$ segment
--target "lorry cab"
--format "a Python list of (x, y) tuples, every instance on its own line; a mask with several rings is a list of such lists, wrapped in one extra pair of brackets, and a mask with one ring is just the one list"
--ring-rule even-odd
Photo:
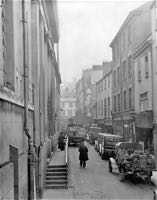
[(115, 154), (115, 145), (123, 140), (123, 137), (118, 135), (108, 134), (110, 133), (104, 133), (103, 136), (103, 138), (100, 149), (100, 154), (102, 159), (107, 159)]
[(89, 139), (89, 143), (92, 145), (96, 143), (95, 142), (97, 139), (97, 133), (100, 133), (102, 129), (100, 127), (94, 126), (90, 126), (88, 132)]

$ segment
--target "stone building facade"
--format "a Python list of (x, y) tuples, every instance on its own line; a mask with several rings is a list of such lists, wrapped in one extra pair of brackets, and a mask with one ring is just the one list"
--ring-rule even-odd
[(111, 66), (110, 64), (110, 68), (106, 70), (106, 73), (103, 78), (99, 80), (96, 84), (96, 106), (97, 104), (96, 111), (97, 115), (96, 116), (96, 120), (97, 124), (101, 127), (103, 132), (108, 133), (112, 133), (112, 118), (111, 114), (112, 110), (112, 71)]
[(152, 82), (152, 43), (151, 34), (147, 39), (143, 41), (143, 42), (136, 50), (133, 56), (134, 63), (135, 81), (135, 124), (136, 130), (135, 128), (136, 134), (136, 141), (139, 142), (143, 143), (144, 147), (144, 149), (152, 148), (153, 150), (153, 121), (152, 100), (152, 89), (153, 91)]
[(128, 16), (109, 46), (112, 48), (113, 61), (112, 70), (113, 68), (112, 77), (112, 98), (113, 102), (112, 106), (113, 132), (114, 134), (118, 134), (123, 136), (125, 141), (135, 141), (135, 116), (134, 118), (135, 110), (135, 78), (133, 60), (133, 55), (136, 48), (150, 35), (151, 27), (150, 9), (151, 1), (132, 11)]
[[(57, 106), (56, 99), (59, 99), (61, 78), (60, 76), (57, 57), (55, 49), (59, 41), (59, 34), (56, 1), (18, 0), (20, 1), (6, 0), (1, 1), (0, 16), (0, 47), (2, 51), (0, 51), (0, 108), (1, 112), (0, 117), (1, 128), (0, 135), (0, 199), (28, 199), (29, 194), (28, 181), (29, 174), (28, 169), (28, 139), (25, 133), (28, 132), (33, 143), (35, 160), (33, 160), (33, 170), (35, 173), (35, 177), (34, 181), (35, 189), (34, 193), (41, 194), (44, 188), (45, 173), (47, 165), (47, 158), (54, 147), (56, 137), (54, 130), (54, 120), (55, 110)], [(27, 130), (25, 129), (26, 121), (26, 109), (28, 116), (27, 125)], [(26, 105), (27, 99), (29, 103)]]

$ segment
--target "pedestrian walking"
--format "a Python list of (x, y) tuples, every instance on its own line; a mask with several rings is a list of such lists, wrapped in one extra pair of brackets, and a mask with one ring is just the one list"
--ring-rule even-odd
[(58, 138), (58, 150), (59, 148), (62, 152), (64, 150), (65, 146), (65, 144), (63, 132), (61, 132)]
[(85, 168), (86, 164), (86, 162), (88, 159), (88, 149), (84, 144), (84, 142), (82, 142), (79, 148), (79, 151), (80, 155), (79, 153), (80, 166), (84, 168)]

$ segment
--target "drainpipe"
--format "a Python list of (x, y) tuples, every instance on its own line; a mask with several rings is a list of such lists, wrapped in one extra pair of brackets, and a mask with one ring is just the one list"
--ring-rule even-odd
[(27, 36), (27, 32), (26, 34), (27, 28), (27, 22), (25, 16), (25, 0), (22, 0), (22, 14), (23, 32), (23, 58), (24, 76), (24, 127), (25, 135), (27, 136), (28, 140), (28, 178), (28, 199), (30, 200), (34, 199), (34, 178), (34, 151), (32, 138), (30, 134), (29, 133), (28, 116), (29, 112), (28, 107), (28, 101), (29, 83), (29, 76), (28, 57), (28, 52), (27, 43), (28, 45)]

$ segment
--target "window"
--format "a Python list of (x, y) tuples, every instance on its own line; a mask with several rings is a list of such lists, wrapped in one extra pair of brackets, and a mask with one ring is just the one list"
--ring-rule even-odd
[(101, 86), (101, 93), (103, 90), (103, 81), (100, 82)]
[(121, 83), (120, 82), (120, 68), (118, 66), (117, 71), (117, 84)]
[(101, 103), (102, 107), (101, 109), (102, 113), (101, 113), (103, 117), (104, 115), (104, 103), (102, 99)]
[(120, 94), (118, 94), (118, 111), (120, 111)]
[(116, 62), (117, 59), (117, 44), (115, 44), (115, 50), (114, 51), (115, 55), (114, 56)]
[(72, 116), (72, 110), (68, 110), (68, 116)]
[(116, 71), (114, 71), (114, 79), (113, 82), (115, 88), (116, 85)]
[(129, 88), (129, 108), (132, 108), (132, 88)]
[(3, 8), (4, 10), (3, 14), (4, 18), (3, 24), (4, 28), (3, 37), (4, 35), (4, 41), (6, 41), (5, 48), (4, 46), (4, 51), (6, 51), (6, 56), (4, 60), (5, 81), (6, 88), (7, 87), (11, 89), (14, 90), (17, 86), (16, 85), (15, 70), (15, 66), (13, 65), (14, 61), (14, 42), (14, 36), (13, 32), (14, 28), (14, 23), (13, 6), (13, 0), (11, 1), (7, 0), (9, 1), (2, 1), (4, 2), (1, 4), (5, 4)]
[(108, 76), (108, 88), (110, 88), (110, 73)]
[(123, 79), (126, 79), (126, 61), (123, 61)]
[(140, 82), (142, 80), (141, 77), (141, 61), (139, 59), (137, 66), (138, 64), (138, 81)]
[(124, 110), (126, 110), (126, 91), (124, 91), (124, 97), (123, 95), (124, 100), (124, 104), (123, 107), (124, 105)]
[(123, 34), (123, 49), (125, 49), (125, 31)]
[(23, 98), (23, 87), (22, 80), (20, 80), (20, 95), (21, 101)]
[(101, 102), (101, 114), (103, 117), (103, 99)]
[(106, 107), (106, 99), (104, 99), (104, 118), (106, 118), (106, 112), (107, 114)]
[(120, 51), (119, 44), (119, 40), (117, 43), (117, 59), (119, 59), (119, 53), (120, 55), (119, 49)]
[(99, 102), (97, 102), (96, 107), (97, 105), (96, 109), (97, 107), (97, 118), (99, 115)]
[(132, 73), (132, 69), (131, 56), (129, 56), (128, 59), (128, 77), (130, 77)]
[(114, 110), (116, 113), (116, 96), (114, 96)]
[(114, 62), (115, 60), (115, 45), (112, 50), (112, 54), (114, 54), (112, 56)]
[(108, 77), (107, 75), (105, 79), (106, 81), (106, 90), (108, 86)]
[(148, 92), (146, 92), (141, 94), (140, 95), (140, 110), (141, 112), (147, 110), (148, 108)]
[(110, 97), (108, 97), (108, 118), (110, 118)]
[(18, 76), (16, 76), (16, 90), (17, 98), (19, 95), (19, 87), (18, 80)]
[(69, 107), (73, 107), (73, 103), (71, 101), (69, 104)]
[(98, 84), (98, 93), (100, 93), (100, 81)]
[(105, 79), (105, 91), (106, 89), (106, 77)]
[(149, 72), (149, 66), (148, 59), (148, 55), (146, 55), (145, 58), (145, 77), (148, 78)]
[(64, 118), (65, 115), (65, 111), (62, 111), (61, 114)]

